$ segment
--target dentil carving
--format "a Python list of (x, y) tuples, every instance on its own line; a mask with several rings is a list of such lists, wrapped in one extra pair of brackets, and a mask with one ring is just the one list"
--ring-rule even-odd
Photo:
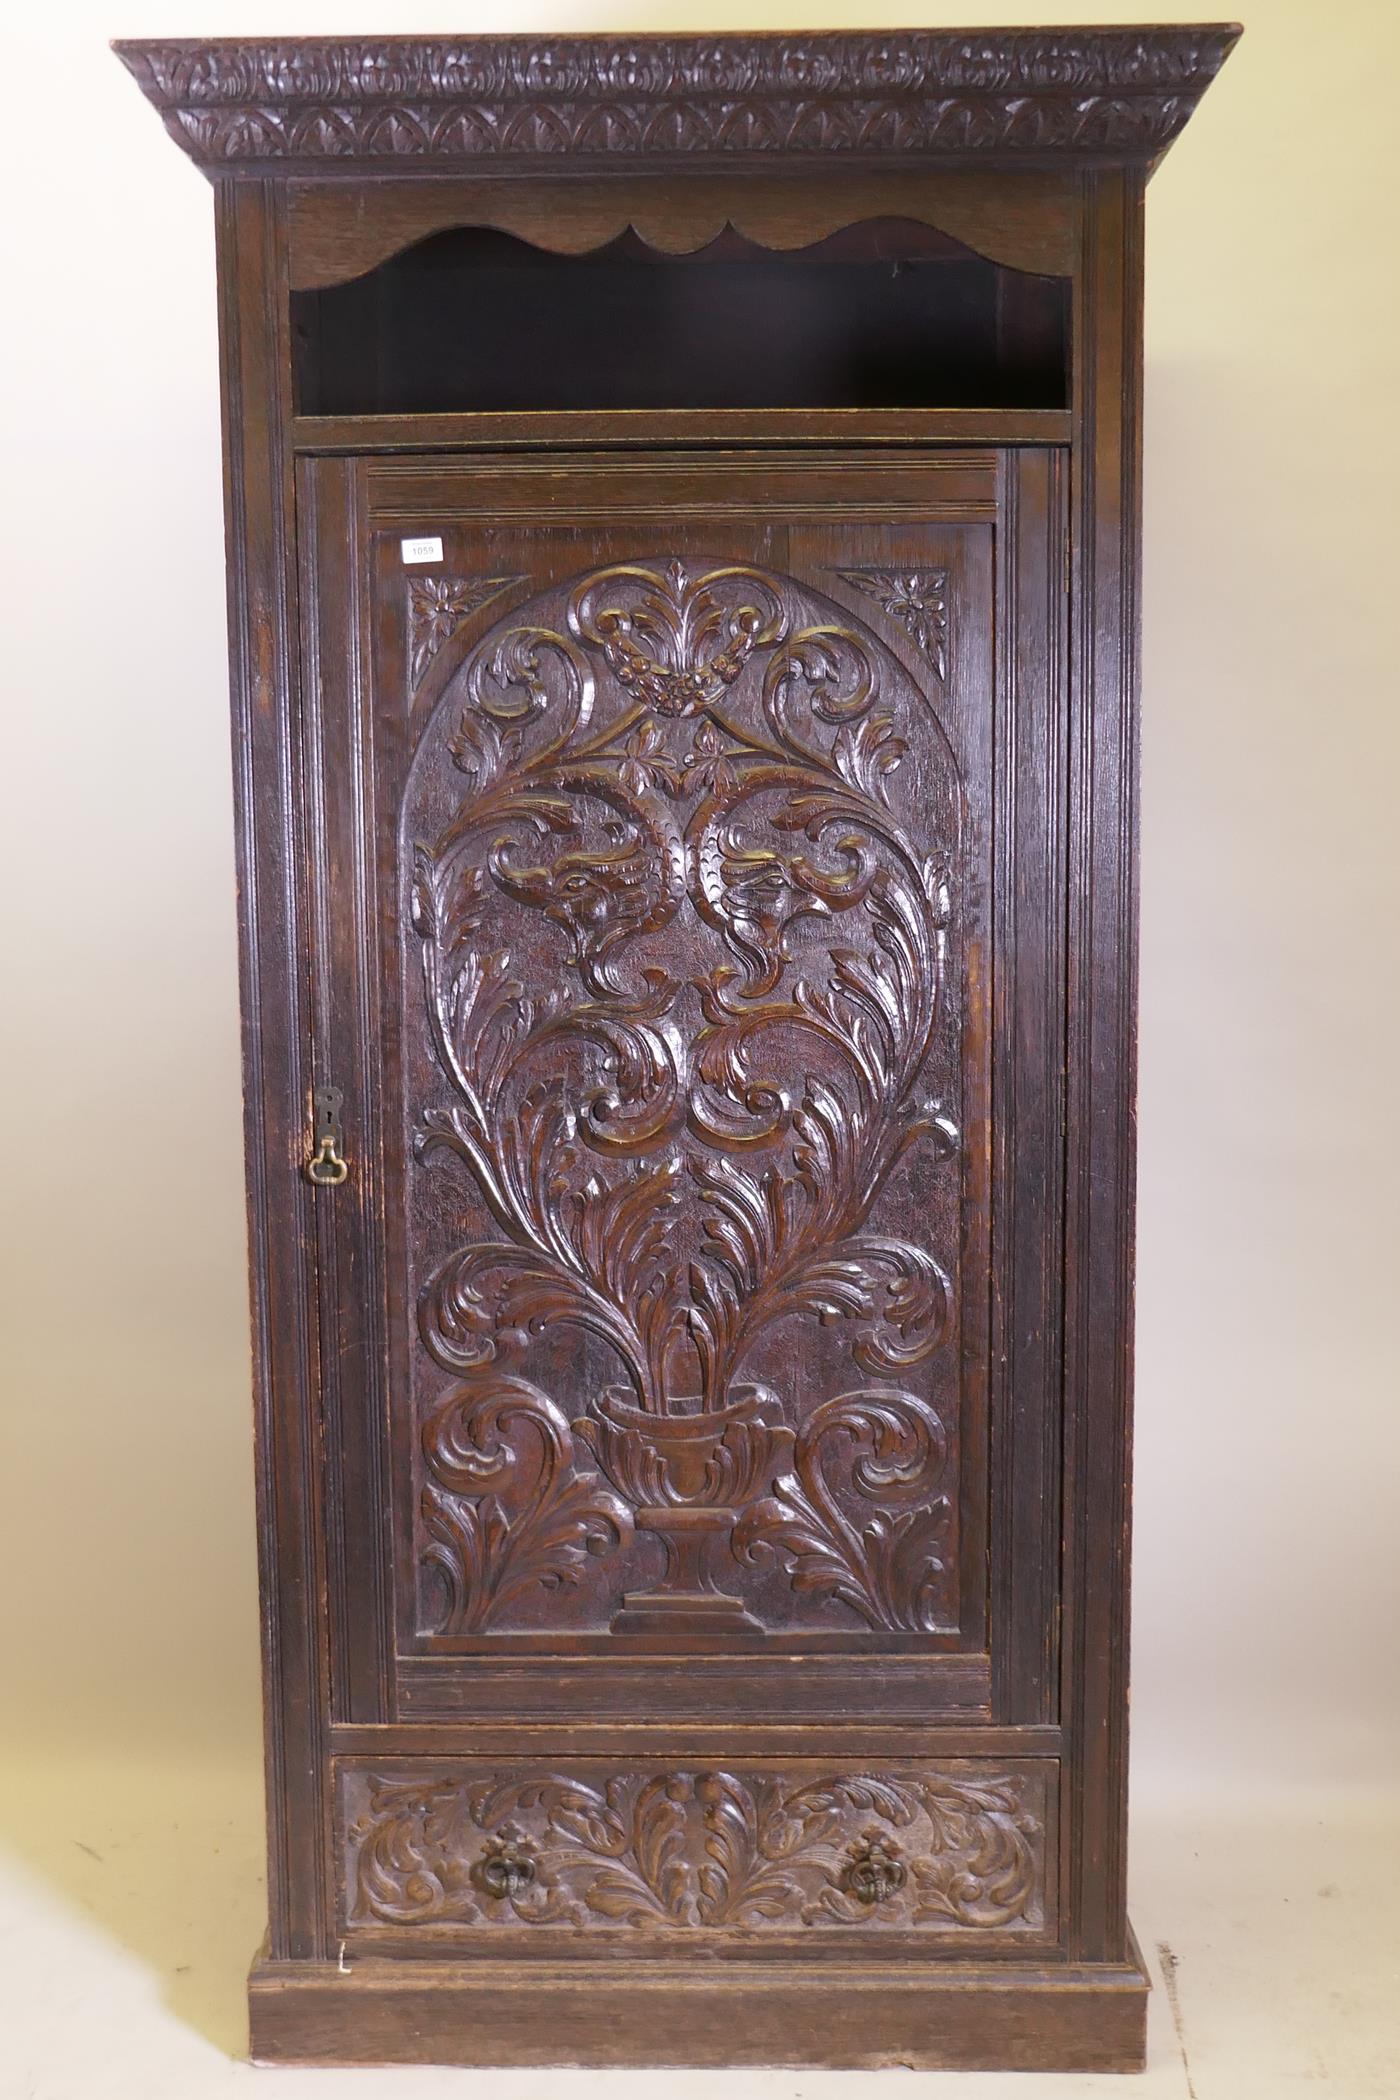
[(351, 1925), (421, 1925), (625, 1927), (644, 1933), (901, 1927), (947, 1933), (1042, 1930), (1045, 1923), (1044, 1780), (1027, 1769), (982, 1771), (967, 1766), (791, 1777), (779, 1771), (633, 1768), (601, 1776), (536, 1767), (408, 1780), (356, 1775), (363, 1808), (349, 1831)]
[[(436, 838), (417, 847), (410, 890), (428, 1024), (451, 1100), (421, 1118), (419, 1157), (453, 1156), (467, 1168), (496, 1229), (459, 1247), (428, 1281), (419, 1304), (421, 1338), (435, 1362), (461, 1382), (426, 1425), (424, 1519), (444, 1601), (440, 1631), (496, 1625), (530, 1585), (565, 1586), (634, 1530), (660, 1536), (667, 1564), (659, 1589), (625, 1597), (615, 1630), (714, 1631), (756, 1624), (719, 1584), (744, 1568), (782, 1568), (797, 1593), (879, 1630), (930, 1631), (949, 1622), (951, 1567), (946, 1425), (906, 1379), (941, 1343), (949, 1313), (950, 1279), (927, 1247), (867, 1226), (875, 1200), (916, 1144), (927, 1167), (955, 1151), (954, 1123), (922, 1090), (938, 1023), (952, 904), (947, 861), (920, 850), (890, 804), (890, 784), (909, 752), (881, 688), (888, 660), (843, 616), (813, 617), (786, 580), (749, 566), (621, 563), (579, 580), (556, 623), (498, 625), (466, 657), (447, 750), (462, 785)], [(781, 1323), (806, 1316), (837, 1331), (868, 1382), (811, 1410), (805, 1394), (741, 1375)], [(569, 1325), (614, 1363), (622, 1382), (598, 1387), (576, 1421), (501, 1363)], [(554, 929), (554, 963), (522, 970), (518, 945), (498, 945), (505, 904)]]

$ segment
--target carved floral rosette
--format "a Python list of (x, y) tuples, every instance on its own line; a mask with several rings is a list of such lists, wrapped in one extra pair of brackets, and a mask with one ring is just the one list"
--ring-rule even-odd
[[(957, 1070), (945, 1014), (958, 801), (955, 765), (928, 700), (864, 625), (805, 586), (744, 564), (674, 560), (614, 564), (512, 610), (463, 654), (427, 727), (406, 800), (409, 906), (422, 975), (407, 990), (410, 1037), (426, 1017), (431, 1060), (414, 1144), (421, 1172), (449, 1171), (470, 1230), (420, 1285), (419, 1328), (427, 1359), (449, 1378), (423, 1418), (422, 1552), (438, 1631), (460, 1636), (540, 1620), (541, 1600), (602, 1591), (599, 1563), (619, 1554), (632, 1582), (658, 1577), (654, 1533), (668, 1548), (661, 1592), (731, 1591), (785, 1576), (799, 1622), (920, 1633), (955, 1624), (951, 1430), (922, 1373), (949, 1335), (953, 1285), (929, 1244), (882, 1227), (877, 1206), (916, 1158), (922, 1186), (958, 1144), (945, 1099)], [(918, 842), (909, 813), (932, 809), (937, 848)], [(699, 1558), (699, 1532), (714, 1532), (725, 1569)], [(550, 1395), (577, 1389), (581, 1363), (589, 1393), (583, 1408)]]
[(836, 1772), (819, 1767), (673, 1767), (656, 1765), (459, 1767), (423, 1778), (353, 1770), (342, 1778), (347, 1922), (353, 1930), (422, 1927), (624, 1929), (639, 1935), (901, 1929), (958, 1938), (984, 1933), (1036, 1936), (1046, 1931), (1050, 1913), (1047, 1774), (1055, 1769), (1032, 1760), (998, 1767), (965, 1761)]

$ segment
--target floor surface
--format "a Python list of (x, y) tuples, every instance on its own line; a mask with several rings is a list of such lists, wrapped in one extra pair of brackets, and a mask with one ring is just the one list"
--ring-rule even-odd
[(256, 1775), (246, 1771), (132, 1768), (118, 1764), (14, 1769), (0, 1792), (0, 1975), (0, 2095), (5, 2100), (194, 2100), (261, 2091), (274, 2100), (602, 2100), (812, 2100), (1056, 2100), (1108, 2094), (1138, 2100), (1400, 2100), (1400, 1804), (1357, 1795), (1303, 1795), (1239, 1802), (1166, 1800), (1140, 1787), (1134, 1808), (1133, 1917), (1153, 1974), (1149, 2070), (1144, 2078), (843, 2072), (256, 2071), (244, 2061), (243, 1974), (262, 1929), (260, 1803)]

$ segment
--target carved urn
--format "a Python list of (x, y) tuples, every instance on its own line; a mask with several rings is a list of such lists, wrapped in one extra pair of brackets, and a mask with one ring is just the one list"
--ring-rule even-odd
[(736, 1384), (726, 1405), (706, 1410), (698, 1399), (661, 1414), (634, 1406), (626, 1388), (609, 1388), (598, 1401), (596, 1414), (573, 1423), (574, 1434), (591, 1448), (602, 1470), (633, 1507), (636, 1528), (659, 1534), (668, 1555), (663, 1578), (652, 1591), (626, 1593), (611, 1626), (614, 1632), (664, 1632), (762, 1631), (738, 1597), (720, 1592), (710, 1567), (712, 1545), (729, 1537), (746, 1507), (763, 1494), (790, 1460), (794, 1432), (781, 1419), (779, 1401), (770, 1388), (759, 1384)]

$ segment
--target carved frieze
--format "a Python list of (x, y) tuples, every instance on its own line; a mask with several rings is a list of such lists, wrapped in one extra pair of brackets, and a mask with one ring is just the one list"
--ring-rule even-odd
[(466, 1766), (409, 1777), (354, 1769), (342, 1776), (346, 1926), (353, 1929), (414, 1928), (621, 1930), (649, 1939), (660, 1935), (908, 1931), (957, 1938), (971, 1934), (1040, 1935), (1048, 1929), (1047, 1767), (1031, 1761), (992, 1767), (961, 1759), (936, 1766), (901, 1764), (851, 1770), (731, 1764), (721, 1768), (648, 1764)]
[(126, 42), (116, 47), (176, 139), (203, 164), (302, 161), (329, 169), (348, 162), (530, 163), (568, 156), (611, 160), (743, 155), (952, 156), (990, 161), (1037, 157), (1145, 159), (1159, 154), (1175, 137), (1236, 39), (1228, 26), (1134, 30), (1008, 30), (617, 38), (329, 39), (228, 43)]

